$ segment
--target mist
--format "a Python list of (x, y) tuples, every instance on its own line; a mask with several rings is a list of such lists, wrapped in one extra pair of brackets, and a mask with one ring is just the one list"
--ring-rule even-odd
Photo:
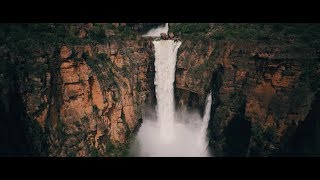
[(157, 119), (157, 116), (155, 110), (149, 109), (144, 113), (143, 118), (143, 122), (138, 134), (131, 147), (130, 152), (131, 152), (130, 156), (151, 157), (204, 157), (211, 156), (207, 149), (208, 144), (208, 140), (206, 136), (207, 129), (208, 123), (210, 117), (211, 101), (211, 94), (208, 94), (205, 112), (203, 118), (201, 118), (200, 113), (196, 111), (189, 111), (181, 109), (175, 112), (175, 120), (173, 123), (173, 128), (172, 137), (170, 140), (162, 138), (161, 130), (161, 125)]

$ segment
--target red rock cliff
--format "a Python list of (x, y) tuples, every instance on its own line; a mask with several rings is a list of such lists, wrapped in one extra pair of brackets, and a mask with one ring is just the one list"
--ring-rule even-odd
[(288, 140), (294, 133), (299, 124), (305, 120), (310, 110), (312, 102), (318, 89), (317, 85), (318, 81), (315, 77), (319, 77), (320, 68), (315, 51), (311, 49), (306, 49), (304, 54), (286, 51), (284, 45), (269, 45), (250, 43), (238, 43), (206, 42), (200, 41), (194, 42), (184, 41), (179, 50), (176, 78), (176, 99), (179, 106), (200, 107), (204, 105), (205, 92), (213, 90), (213, 103), (209, 131), (210, 145), (216, 156), (226, 155), (257, 156), (284, 152)]

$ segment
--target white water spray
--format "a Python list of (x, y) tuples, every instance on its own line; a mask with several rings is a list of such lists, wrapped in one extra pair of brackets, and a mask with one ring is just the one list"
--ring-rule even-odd
[(211, 92), (210, 92), (206, 99), (206, 105), (204, 115), (202, 121), (200, 132), (199, 142), (199, 147), (201, 151), (200, 154), (204, 156), (208, 156), (209, 155), (206, 148), (201, 148), (207, 146), (208, 140), (206, 134), (208, 125), (210, 118), (211, 107), (212, 101), (212, 97)]
[(157, 104), (156, 110), (157, 114), (157, 118), (160, 124), (160, 138), (163, 138), (164, 142), (170, 142), (174, 137), (172, 133), (174, 132), (173, 126), (175, 113), (174, 100), (174, 89), (173, 84), (175, 79), (175, 75), (176, 57), (178, 49), (182, 42), (175, 42), (172, 40), (168, 40), (166, 41), (162, 40), (160, 41), (154, 41), (155, 53), (155, 69), (156, 73), (154, 82), (156, 86), (156, 90)]
[[(153, 42), (155, 49), (155, 69), (156, 73), (154, 82), (156, 86), (156, 94), (157, 100), (156, 115), (143, 117), (143, 122), (138, 134), (136, 143), (132, 147), (132, 151), (135, 156), (178, 156), (182, 157), (193, 156), (209, 156), (207, 149), (207, 144), (206, 131), (210, 117), (211, 101), (211, 93), (207, 96), (205, 112), (202, 119), (198, 112), (190, 112), (183, 110), (175, 111), (174, 102), (174, 89), (175, 71), (177, 52), (182, 42), (176, 42), (172, 40), (163, 40)], [(161, 30), (152, 30), (155, 32), (159, 32)]]
[(161, 32), (162, 33), (166, 33), (167, 35), (169, 28), (168, 23), (166, 23), (165, 26), (161, 26), (156, 28), (154, 28), (148, 31), (147, 34), (143, 35), (143, 37), (160, 37)]

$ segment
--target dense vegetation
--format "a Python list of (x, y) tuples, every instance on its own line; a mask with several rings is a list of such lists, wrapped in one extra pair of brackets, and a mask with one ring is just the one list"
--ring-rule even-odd
[[(0, 41), (5, 43), (9, 46), (25, 53), (40, 47), (49, 47), (53, 45), (57, 46), (64, 44), (86, 44), (103, 43), (112, 40), (131, 39), (135, 39), (140, 32), (133, 29), (129, 22), (127, 26), (122, 26), (116, 27), (110, 23), (93, 23), (91, 27), (87, 27), (83, 24), (41, 23), (37, 24), (0, 24)], [(174, 23), (170, 25), (170, 31), (182, 38), (190, 39), (208, 39), (217, 40), (240, 41), (247, 41), (276, 42), (289, 43), (295, 46), (314, 47), (318, 48), (320, 45), (320, 24), (300, 24), (278, 23), (259, 23), (255, 24), (251, 23)], [(79, 36), (81, 25), (83, 30), (88, 35), (81, 39), (80, 40)], [(108, 30), (113, 35), (107, 36), (106, 30)]]
[[(31, 50), (40, 46), (48, 46), (66, 44), (77, 44), (98, 43), (102, 43), (112, 39), (136, 38), (137, 32), (126, 26), (121, 26), (117, 28), (110, 23), (101, 24), (97, 23), (92, 24), (92, 27), (87, 27), (83, 24), (73, 24), (51, 23), (40, 23), (36, 24), (0, 24), (0, 42), (6, 42), (7, 45), (12, 45), (18, 49)], [(80, 32), (80, 26), (83, 26), (84, 30), (88, 35), (81, 40), (78, 36)], [(113, 31), (113, 36), (107, 38), (105, 32), (107, 29)]]
[(275, 42), (289, 43), (294, 46), (305, 47), (314, 47), (319, 48), (320, 38), (320, 24), (301, 24), (279, 23), (256, 23), (258, 24), (250, 23), (178, 23), (170, 25), (170, 30), (183, 38), (202, 39), (206, 39), (234, 41), (248, 41)]
[[(17, 74), (23, 74), (24, 77), (34, 73), (45, 79), (45, 74), (49, 68), (47, 63), (35, 63), (35, 57), (39, 57), (39, 53), (43, 56), (48, 56), (48, 54), (57, 55), (61, 46), (66, 45), (78, 45), (91, 44), (106, 43), (113, 40), (132, 39), (136, 38), (138, 32), (133, 30), (133, 28), (126, 26), (121, 26), (117, 27), (109, 23), (94, 23), (90, 25), (86, 24), (78, 24), (46, 23), (41, 23), (35, 24), (29, 23), (31, 24), (0, 24), (0, 41), (4, 43), (2, 47), (4, 47), (17, 57), (11, 57), (15, 59), (12, 72), (17, 71)], [(98, 71), (96, 74), (100, 75), (98, 80), (102, 80), (102, 73), (98, 73), (101, 71), (103, 65), (111, 68), (111, 64), (106, 61), (107, 57), (98, 56), (96, 61), (86, 61), (93, 69)], [(113, 73), (109, 69), (108, 74), (109, 78), (113, 79)], [(84, 32), (87, 36), (80, 38), (80, 31)], [(31, 83), (28, 87), (32, 92), (33, 87)], [(7, 67), (1, 66), (2, 70)], [(88, 57), (83, 59), (88, 60)], [(113, 84), (113, 80), (110, 84)]]

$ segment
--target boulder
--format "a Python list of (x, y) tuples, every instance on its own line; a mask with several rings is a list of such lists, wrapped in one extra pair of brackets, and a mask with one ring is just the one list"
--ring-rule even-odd
[(174, 36), (173, 32), (170, 32), (169, 34), (169, 38), (172, 39), (174, 38)]
[(161, 39), (166, 40), (167, 40), (167, 34), (166, 33), (162, 33), (160, 34), (161, 38)]
[(105, 32), (106, 37), (110, 37), (115, 35), (114, 31), (112, 30), (107, 29)]

